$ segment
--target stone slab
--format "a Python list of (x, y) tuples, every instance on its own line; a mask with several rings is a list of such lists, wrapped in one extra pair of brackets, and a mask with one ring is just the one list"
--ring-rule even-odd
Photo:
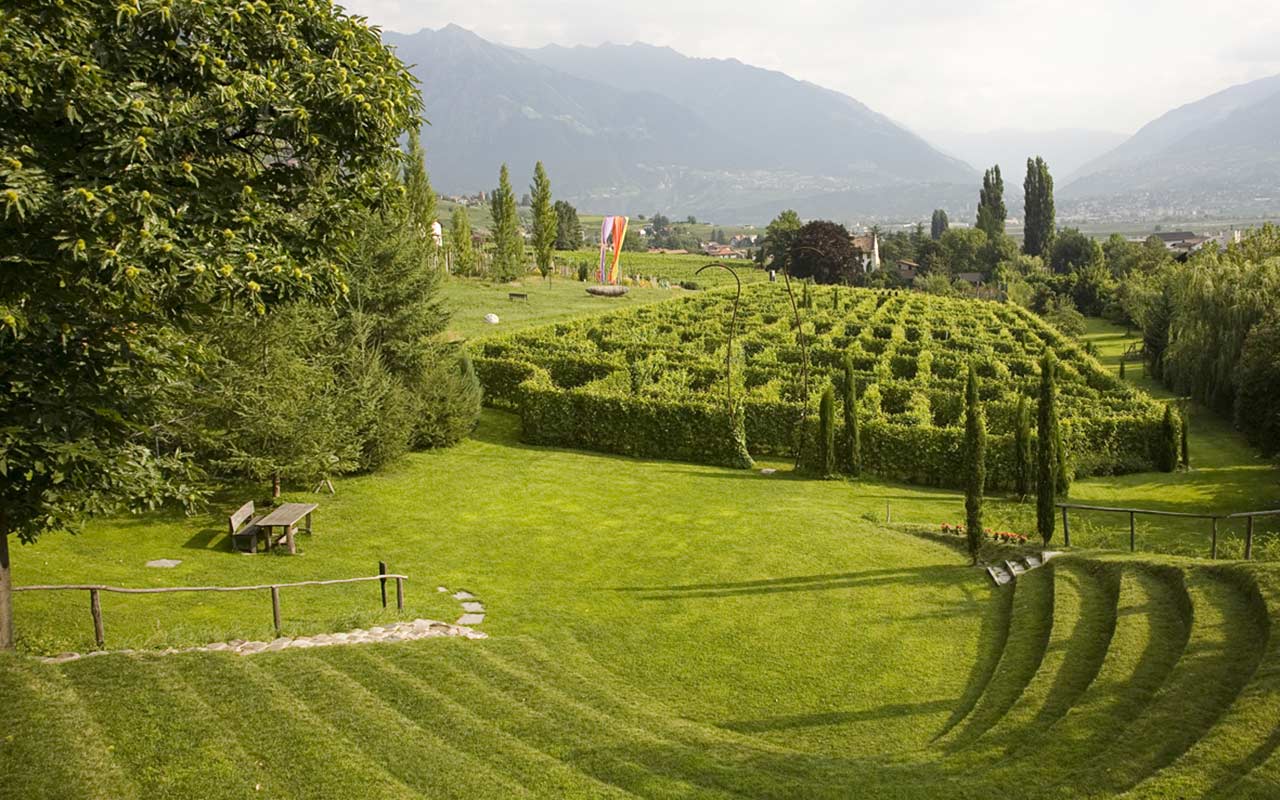
[(453, 599), (460, 600), (471, 600), (476, 599), (474, 595), (464, 590), (459, 590), (452, 595)]
[(472, 601), (470, 602), (463, 602), (461, 605), (464, 611), (470, 613), (485, 613), (485, 608), (483, 604), (484, 603)]
[(468, 613), (462, 615), (455, 624), (457, 625), (464, 626), (474, 625), (483, 623), (485, 616), (484, 614), (474, 613)]
[(182, 560), (170, 559), (159, 559), (146, 562), (145, 566), (149, 568), (172, 568), (176, 567), (182, 563)]

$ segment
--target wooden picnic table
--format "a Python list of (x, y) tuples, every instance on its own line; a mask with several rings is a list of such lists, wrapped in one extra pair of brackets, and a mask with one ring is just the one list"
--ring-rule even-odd
[(294, 534), (299, 522), (305, 521), (304, 529), (310, 534), (312, 530), (312, 514), (319, 505), (300, 503), (286, 503), (275, 509), (271, 513), (257, 521), (258, 527), (265, 529), (266, 534), (267, 550), (271, 549), (275, 540), (272, 535), (272, 530), (280, 527), (290, 554), (297, 554)]

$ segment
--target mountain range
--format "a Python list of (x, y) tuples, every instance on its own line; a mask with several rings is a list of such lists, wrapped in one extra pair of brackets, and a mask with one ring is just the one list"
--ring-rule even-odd
[(944, 207), (955, 221), (973, 217), (981, 177), (974, 165), (1002, 164), (1010, 210), (1017, 214), (1026, 155), (1045, 155), (1057, 178), (1060, 217), (1140, 217), (1173, 213), (1267, 214), (1280, 209), (1280, 76), (1234, 87), (1165, 114), (1129, 138), (1105, 130), (999, 131), (977, 134), (931, 131), (926, 139), (847, 95), (732, 59), (689, 58), (669, 48), (640, 44), (518, 49), (492, 43), (454, 24), (438, 30), (382, 34), (421, 83), (428, 126), (422, 136), (434, 185), (447, 194), (471, 193), (496, 186), (499, 164), (509, 163), (518, 185), (541, 159), (551, 175), (555, 194), (593, 213), (665, 213), (735, 223), (762, 223), (789, 207), (804, 216), (868, 222), (927, 218), (931, 210)]
[(1060, 197), (1079, 210), (1111, 209), (1111, 213), (1268, 214), (1280, 209), (1280, 75), (1235, 86), (1173, 110), (1151, 122), (1118, 147), (1082, 167), (1060, 191)]
[(534, 161), (543, 160), (558, 195), (594, 211), (629, 213), (667, 212), (723, 220), (763, 222), (790, 206), (806, 217), (925, 215), (938, 206), (961, 209), (975, 204), (978, 173), (963, 161), (940, 152), (918, 136), (849, 96), (734, 60), (688, 58), (672, 50), (640, 44), (522, 50), (496, 45), (456, 25), (409, 35), (386, 32), (384, 37), (421, 82), (428, 127), (422, 136), (434, 185), (448, 194), (494, 187), (499, 163), (507, 162), (516, 175), (531, 174)]

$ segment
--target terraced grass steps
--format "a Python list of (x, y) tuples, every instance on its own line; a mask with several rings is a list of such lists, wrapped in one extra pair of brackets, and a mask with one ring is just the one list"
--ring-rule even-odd
[(535, 789), (544, 796), (607, 798), (630, 797), (629, 793), (594, 778), (516, 737), (498, 729), (474, 711), (470, 702), (461, 702), (439, 691), (430, 675), (410, 674), (378, 653), (385, 648), (320, 652), (312, 655), (360, 684), (368, 691), (424, 727), (446, 736), (451, 746), (497, 766), (518, 783)]
[[(1280, 743), (1280, 641), (1271, 614), (1280, 609), (1280, 579), (1270, 571), (1233, 569), (1220, 573), (1224, 581), (1235, 584), (1251, 607), (1242, 618), (1224, 620), (1225, 624), (1240, 629), (1238, 634), (1265, 648), (1251, 677), (1214, 725), (1171, 765), (1147, 778), (1124, 795), (1128, 798), (1158, 798), (1190, 795), (1210, 785), (1208, 796), (1230, 796), (1237, 786), (1248, 786), (1252, 778), (1266, 770), (1268, 760), (1274, 758)], [(1248, 660), (1233, 662), (1232, 667), (1241, 671), (1247, 669)], [(1268, 782), (1273, 797), (1277, 790), (1277, 782), (1273, 779)]]
[(266, 672), (274, 685), (290, 693), (294, 701), (322, 720), (329, 733), (345, 742), (351, 751), (379, 764), (390, 774), (417, 793), (434, 798), (468, 798), (487, 793), (509, 797), (527, 797), (533, 794), (518, 782), (499, 772), (490, 759), (456, 749), (445, 737), (399, 711), (395, 705), (373, 694), (347, 675), (312, 656), (305, 654), (297, 659), (263, 658), (252, 661), (253, 668)]
[(1056, 565), (1050, 564), (1026, 574), (1015, 582), (1010, 628), (994, 673), (971, 713), (954, 729), (938, 740), (938, 745), (947, 751), (955, 751), (970, 745), (995, 725), (1014, 705), (1036, 673), (1045, 655), (1054, 623), (1053, 609)]
[(1011, 744), (1031, 740), (1065, 713), (1096, 676), (1105, 656), (1115, 624), (1119, 570), (1090, 569), (1081, 561), (1059, 560), (1045, 569), (1053, 574), (1053, 620), (1043, 658), (1038, 668), (1016, 701), (999, 721), (963, 750), (953, 755), (948, 766), (972, 768), (981, 763), (998, 759), (1011, 752)]
[[(0, 654), (0, 705), (4, 713), (0, 727), (0, 777), (30, 773), (30, 779), (22, 789), (32, 797), (82, 796), (119, 798), (125, 800), (144, 797), (138, 785), (127, 777), (114, 758), (105, 731), (96, 722), (68, 679), (57, 670), (39, 670), (15, 656)], [(56, 742), (62, 757), (51, 760), (44, 755), (52, 744)], [(42, 764), (42, 769), (31, 771), (31, 764)], [(4, 796), (4, 780), (0, 780), (0, 796)]]
[(1113, 630), (1098, 672), (1066, 713), (1037, 735), (1009, 741), (1004, 760), (984, 771), (984, 779), (992, 785), (1017, 785), (1024, 797), (1053, 796), (1054, 788), (1066, 781), (1073, 770), (1103, 755), (1125, 728), (1126, 722), (1141, 712), (1174, 668), (1189, 636), (1189, 605), (1180, 570), (1136, 568), (1127, 566), (1117, 570), (1118, 589)]
[(1239, 582), (1207, 568), (1190, 572), (1185, 584), (1191, 601), (1191, 630), (1185, 649), (1168, 679), (1106, 752), (1071, 777), (1070, 784), (1089, 789), (1077, 792), (1075, 796), (1108, 797), (1130, 789), (1161, 769), (1173, 764), (1210, 730), (1243, 689), (1260, 662), (1265, 650), (1266, 631), (1257, 612), (1262, 602), (1258, 596), (1243, 589)]

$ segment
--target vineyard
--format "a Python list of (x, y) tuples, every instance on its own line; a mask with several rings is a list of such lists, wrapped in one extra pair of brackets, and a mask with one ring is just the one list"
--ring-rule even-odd
[(744, 288), (731, 353), (728, 349), (735, 296), (730, 289), (486, 340), (475, 361), (490, 404), (520, 411), (526, 441), (633, 455), (742, 467), (762, 455), (806, 458), (815, 428), (817, 398), (828, 383), (843, 391), (845, 358), (852, 359), (866, 471), (879, 476), (929, 485), (953, 485), (960, 473), (964, 378), (970, 362), (977, 368), (991, 442), (988, 467), (990, 485), (1007, 487), (1013, 481), (1014, 428), (1021, 398), (1034, 405), (1039, 379), (1038, 361), (1047, 349), (1056, 354), (1059, 408), (1070, 467), (1077, 476), (1131, 473), (1161, 467), (1160, 451), (1169, 442), (1161, 405), (1103, 370), (1079, 345), (1016, 306), (895, 292), (802, 286), (794, 310), (783, 285), (757, 284)]

